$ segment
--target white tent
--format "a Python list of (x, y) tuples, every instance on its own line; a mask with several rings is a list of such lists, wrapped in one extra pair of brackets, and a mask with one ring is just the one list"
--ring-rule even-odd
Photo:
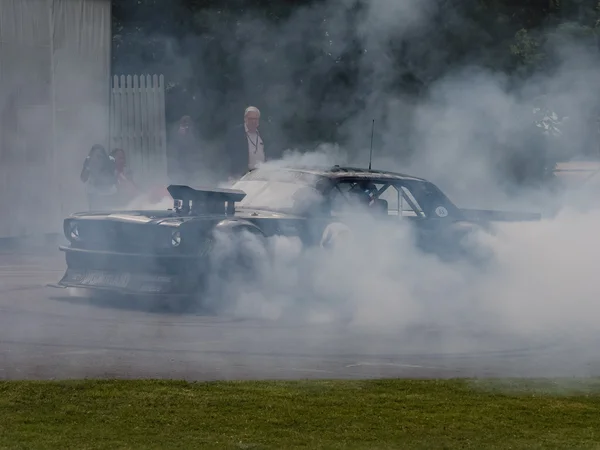
[(73, 211), (86, 208), (85, 192), (79, 176), (84, 158), (93, 144), (100, 143), (108, 149), (109, 128), (111, 22), (111, 0), (0, 0), (0, 238), (61, 232), (63, 217)]

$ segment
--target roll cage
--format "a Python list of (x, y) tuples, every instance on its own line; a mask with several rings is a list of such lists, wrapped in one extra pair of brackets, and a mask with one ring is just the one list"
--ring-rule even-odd
[(403, 217), (415, 217), (420, 219), (431, 218), (456, 217), (460, 215), (458, 208), (433, 184), (427, 181), (415, 180), (364, 178), (349, 178), (332, 179), (327, 189), (323, 192), (328, 205), (327, 209), (333, 214), (345, 205), (351, 206), (354, 202), (353, 196), (364, 192), (365, 195), (370, 197), (371, 205), (379, 204), (382, 208), (386, 207), (388, 215)]
[[(252, 193), (248, 192), (248, 202), (244, 201), (239, 205), (240, 209), (253, 208), (269, 210), (277, 210), (281, 212), (304, 215), (338, 215), (346, 205), (352, 205), (357, 195), (369, 195), (370, 203), (379, 205), (381, 213), (385, 207), (387, 215), (407, 216), (419, 219), (434, 218), (456, 218), (461, 216), (461, 212), (436, 185), (426, 180), (411, 177), (371, 174), (354, 174), (342, 175), (324, 172), (314, 173), (297, 170), (268, 170), (251, 171), (238, 182), (240, 186), (255, 180), (265, 184)], [(270, 183), (273, 183), (273, 195), (279, 196), (279, 206), (253, 201), (256, 197), (264, 197), (269, 188)], [(284, 185), (298, 185), (298, 190), (290, 189), (293, 193), (290, 201), (281, 202), (282, 189)], [(309, 199), (315, 195), (309, 192), (317, 193), (321, 199), (317, 201), (304, 199), (300, 188), (306, 189)], [(234, 187), (244, 190), (247, 186)], [(294, 206), (299, 204), (303, 205), (299, 208)], [(288, 203), (284, 208), (283, 203)]]

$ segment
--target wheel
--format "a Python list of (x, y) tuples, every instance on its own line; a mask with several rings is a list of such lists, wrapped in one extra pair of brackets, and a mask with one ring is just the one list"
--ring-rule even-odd
[(332, 222), (324, 229), (320, 243), (320, 247), (326, 249), (331, 249), (331, 250), (345, 246), (347, 246), (351, 240), (353, 236), (351, 229), (346, 224), (339, 222)]
[(205, 276), (201, 304), (208, 312), (224, 312), (235, 309), (236, 304), (259, 291), (267, 278), (269, 258), (266, 239), (258, 230), (240, 227), (221, 232), (215, 232), (212, 248), (208, 256), (208, 270)]

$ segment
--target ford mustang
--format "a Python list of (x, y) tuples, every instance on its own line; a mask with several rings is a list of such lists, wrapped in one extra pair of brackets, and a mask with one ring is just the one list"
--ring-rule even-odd
[[(306, 247), (330, 248), (340, 242), (340, 237), (352, 231), (360, 215), (365, 213), (376, 220), (404, 221), (414, 226), (418, 247), (427, 252), (435, 252), (446, 258), (460, 257), (469, 253), (463, 238), (474, 228), (495, 221), (540, 220), (540, 214), (498, 212), (458, 208), (432, 181), (394, 172), (335, 166), (325, 168), (305, 167), (260, 168), (249, 172), (227, 189), (208, 188), (198, 189), (180, 185), (169, 185), (168, 191), (173, 200), (172, 207), (161, 210), (109, 211), (75, 213), (64, 220), (64, 233), (70, 244), (59, 248), (66, 254), (67, 270), (58, 284), (63, 287), (73, 287), (140, 295), (174, 296), (179, 294), (187, 296), (202, 292), (209, 277), (228, 284), (230, 277), (245, 277), (243, 281), (251, 284), (257, 259), (266, 257), (264, 242), (275, 235), (299, 238)], [(223, 251), (225, 239), (229, 250)]]

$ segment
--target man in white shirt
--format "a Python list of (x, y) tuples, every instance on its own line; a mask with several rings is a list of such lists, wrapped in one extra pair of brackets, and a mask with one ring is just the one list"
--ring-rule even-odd
[(266, 156), (264, 143), (259, 129), (260, 121), (260, 112), (258, 108), (251, 106), (244, 111), (244, 123), (233, 128), (229, 133), (226, 140), (226, 154), (228, 158), (228, 176), (234, 178), (240, 177), (260, 163), (266, 161)]
[(244, 124), (248, 142), (249, 163), (248, 164), (249, 169), (255, 168), (258, 163), (265, 161), (264, 146), (262, 138), (258, 129), (260, 121), (260, 111), (255, 107), (250, 106), (246, 110), (244, 116)]

